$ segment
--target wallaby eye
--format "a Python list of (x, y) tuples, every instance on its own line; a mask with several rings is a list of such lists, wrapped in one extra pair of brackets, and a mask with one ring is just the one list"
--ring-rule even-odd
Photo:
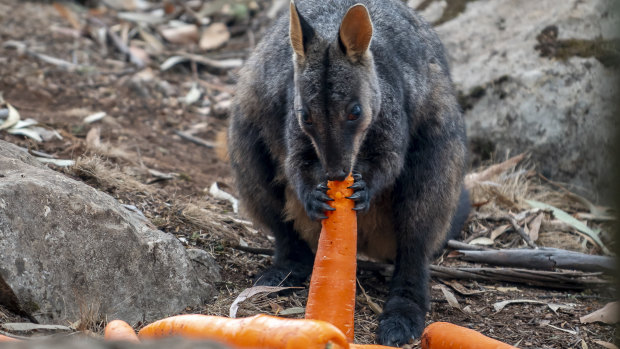
[(350, 121), (357, 120), (361, 115), (361, 107), (359, 104), (355, 104), (351, 109), (348, 115), (348, 120), (352, 120)]
[(307, 125), (312, 125), (312, 120), (308, 112), (304, 109), (303, 109), (298, 110), (298, 111), (303, 122)]

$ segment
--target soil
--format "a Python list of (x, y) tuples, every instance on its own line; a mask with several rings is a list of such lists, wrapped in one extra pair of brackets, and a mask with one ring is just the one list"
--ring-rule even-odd
[[(203, 124), (193, 136), (217, 142), (217, 135), (227, 128), (227, 113), (217, 113), (214, 106), (231, 98), (229, 91), (235, 83), (235, 71), (213, 73), (193, 65), (178, 65), (163, 73), (158, 67), (173, 49), (154, 57), (146, 70), (137, 70), (111, 45), (104, 50), (88, 36), (74, 37), (68, 34), (72, 26), (48, 3), (13, 0), (3, 0), (0, 5), (0, 43), (12, 40), (25, 43), (32, 51), (94, 67), (87, 70), (70, 70), (46, 63), (31, 55), (6, 46), (0, 47), (0, 90), (5, 100), (19, 110), (22, 119), (33, 118), (48, 128), (58, 131), (63, 138), (38, 142), (0, 131), (0, 139), (62, 159), (82, 159), (77, 163), (96, 160), (107, 171), (116, 175), (121, 181), (114, 182), (85, 170), (54, 168), (110, 194), (123, 203), (135, 205), (160, 229), (182, 238), (186, 245), (203, 248), (215, 256), (221, 267), (222, 280), (216, 284), (220, 293), (214, 302), (188, 312), (227, 315), (230, 304), (241, 291), (249, 287), (258, 271), (270, 263), (271, 257), (237, 250), (230, 238), (204, 229), (183, 217), (178, 208), (188, 203), (194, 203), (221, 213), (231, 214), (232, 208), (229, 202), (214, 199), (208, 195), (208, 189), (216, 181), (223, 190), (234, 193), (230, 167), (215, 150), (192, 143), (174, 133)], [(432, 301), (426, 322), (446, 321), (475, 329), (487, 335), (523, 348), (600, 348), (594, 341), (613, 342), (620, 336), (617, 327), (603, 324), (581, 324), (578, 318), (600, 308), (614, 299), (612, 288), (583, 291), (564, 291), (513, 284), (463, 280), (456, 282), (473, 294), (455, 293), (460, 309), (449, 303), (440, 287), (451, 282), (432, 279)], [(357, 276), (368, 297), (359, 288), (356, 312), (356, 343), (374, 343), (378, 317), (371, 308), (382, 305), (387, 297), (389, 276), (379, 272), (361, 270)], [(222, 48), (208, 55), (214, 57), (246, 57), (270, 20), (264, 16), (270, 2), (258, 2), (249, 19), (228, 23), (230, 28), (236, 28), (230, 41)], [(242, 305), (238, 315), (244, 316), (261, 312), (275, 314), (287, 309), (303, 307), (307, 291), (303, 289), (277, 298), (262, 297)], [(189, 106), (181, 102), (195, 81), (207, 82), (211, 87), (202, 88), (205, 94), (195, 105)], [(272, 242), (264, 232), (238, 234), (251, 247), (272, 248)], [(515, 299), (537, 300), (544, 304), (523, 303), (511, 304), (498, 312), (494, 310), (493, 303)], [(87, 140), (87, 134), (95, 127), (100, 128), (100, 140), (105, 147), (95, 148)], [(100, 111), (108, 113), (101, 121), (85, 125), (82, 118)], [(0, 307), (0, 322), (20, 321), (18, 316)], [(118, 23), (113, 10), (99, 15), (101, 20), (111, 25)], [(173, 180), (158, 180), (148, 170), (175, 174)], [(127, 177), (145, 186), (139, 190), (127, 184)], [(463, 233), (463, 238), (471, 237), (474, 225), (472, 221)], [(434, 264), (456, 265), (444, 255)], [(80, 7), (72, 7), (82, 19), (88, 10)], [(547, 304), (568, 305), (554, 311)], [(419, 347), (414, 341), (408, 347)]]

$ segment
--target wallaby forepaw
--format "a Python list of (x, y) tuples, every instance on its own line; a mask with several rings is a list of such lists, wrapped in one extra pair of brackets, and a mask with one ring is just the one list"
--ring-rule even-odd
[(392, 346), (398, 346), (406, 344), (411, 340), (420, 336), (424, 328), (424, 324), (425, 312), (421, 311), (415, 306), (408, 305), (400, 309), (385, 310), (379, 319), (379, 326), (377, 334), (379, 343), (383, 345)]
[(325, 211), (334, 211), (335, 209), (326, 202), (334, 200), (327, 195), (328, 186), (324, 183), (320, 183), (311, 191), (307, 194), (304, 203), (304, 205), (306, 212), (311, 219), (316, 221), (319, 220), (326, 219)]
[(353, 171), (354, 184), (349, 187), (354, 190), (354, 193), (350, 196), (348, 198), (354, 201), (355, 205), (354, 210), (360, 212), (364, 212), (368, 211), (370, 204), (370, 196), (368, 188), (366, 182), (362, 178), (362, 174), (356, 171)]

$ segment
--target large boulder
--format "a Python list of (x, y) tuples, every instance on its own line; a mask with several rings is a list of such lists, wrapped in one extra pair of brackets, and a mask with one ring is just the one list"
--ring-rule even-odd
[[(615, 0), (520, 0), (470, 0), (449, 2), (447, 7), (443, 1), (412, 3), (424, 7), (422, 13), (441, 23), (436, 28), (448, 51), (454, 81), (461, 95), (464, 108), (468, 134), (475, 155), (502, 157), (509, 153), (529, 152), (538, 170), (552, 179), (569, 183), (573, 189), (593, 199), (608, 202), (610, 198), (607, 189), (611, 181), (610, 160), (614, 155), (611, 149), (613, 131), (619, 124), (613, 109), (617, 94), (614, 78), (618, 61), (618, 45), (610, 40), (615, 39), (617, 34), (614, 24), (618, 22), (618, 12), (611, 9)], [(434, 13), (443, 9), (449, 12), (443, 15)]]
[[(64, 323), (75, 321), (89, 312), (111, 319), (118, 318), (130, 322), (149, 321), (180, 312), (187, 306), (198, 306), (211, 299), (214, 294), (213, 282), (218, 278), (217, 265), (208, 255), (201, 254), (198, 263), (193, 262), (180, 242), (172, 235), (156, 230), (142, 217), (129, 211), (110, 196), (43, 166), (22, 150), (4, 141), (0, 141), (0, 304), (43, 322)], [(198, 278), (198, 274), (209, 275), (208, 279)]]

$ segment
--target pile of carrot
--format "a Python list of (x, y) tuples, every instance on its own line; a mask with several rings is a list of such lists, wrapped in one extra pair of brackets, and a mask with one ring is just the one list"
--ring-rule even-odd
[[(328, 194), (333, 200), (329, 204), (336, 209), (325, 213), (328, 218), (323, 221), (310, 285), (305, 319), (287, 319), (262, 314), (238, 319), (194, 314), (169, 317), (150, 324), (141, 329), (137, 335), (130, 325), (120, 320), (110, 321), (104, 331), (104, 340), (138, 342), (142, 339), (155, 339), (170, 336), (176, 336), (217, 341), (236, 348), (290, 349), (302, 348), (315, 349), (385, 349), (389, 347), (377, 345), (352, 345), (353, 338), (356, 277), (357, 221), (353, 200), (346, 199), (354, 193), (349, 187), (354, 183), (350, 174), (343, 182), (328, 182)], [(426, 327), (421, 339), (422, 349), (514, 349), (515, 347), (487, 337), (473, 330), (448, 323), (436, 322)], [(17, 341), (12, 338), (0, 335), (0, 342)]]

